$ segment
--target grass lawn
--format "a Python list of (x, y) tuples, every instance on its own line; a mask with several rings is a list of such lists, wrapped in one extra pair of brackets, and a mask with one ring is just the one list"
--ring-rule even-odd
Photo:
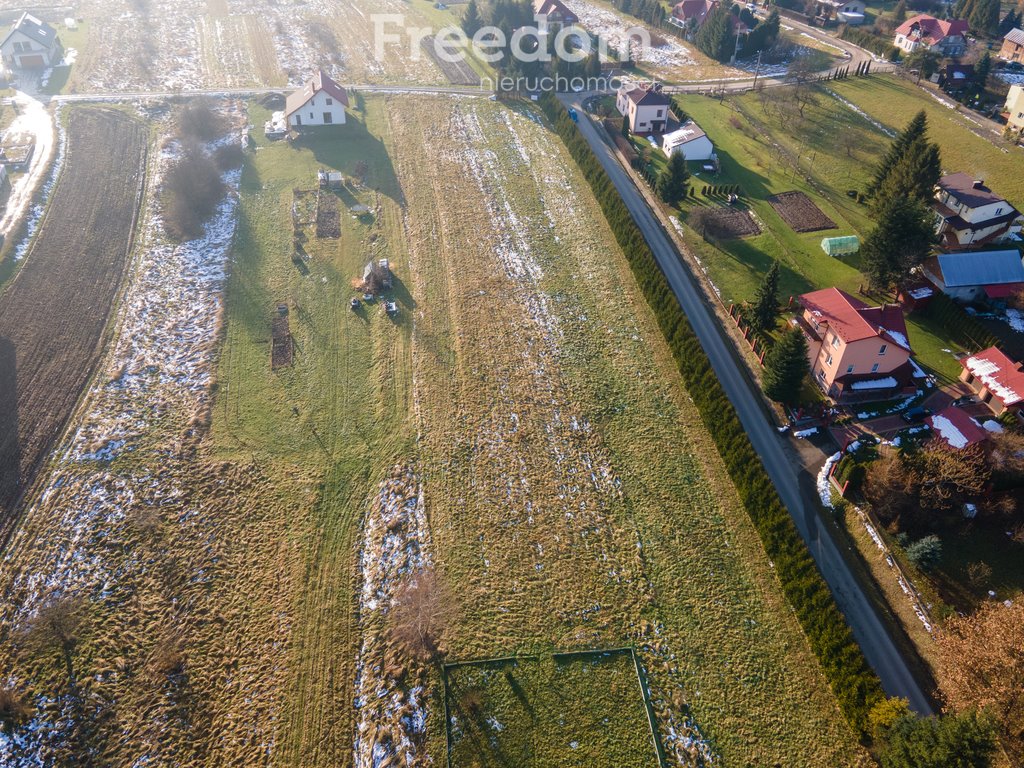
[(894, 77), (877, 76), (863, 79), (854, 78), (832, 84), (833, 90), (891, 129), (896, 130), (904, 127), (918, 111), (924, 109), (928, 115), (929, 135), (941, 148), (943, 168), (944, 172), (965, 172), (976, 178), (984, 179), (987, 185), (1016, 205), (1024, 204), (1024, 174), (1019, 173), (1020, 159), (1013, 159), (1018, 150), (1012, 150), (1008, 156), (1001, 147), (974, 134), (966, 128), (961, 117), (953, 110), (939, 103), (926, 92), (910, 83)]
[[(833, 259), (820, 249), (822, 237), (857, 233), (863, 240), (873, 225), (866, 208), (846, 193), (864, 189), (882, 149), (892, 140), (885, 131), (900, 128), (921, 106), (928, 107), (933, 138), (941, 144), (945, 167), (984, 175), (994, 187), (1011, 195), (1022, 186), (1001, 151), (951, 120), (946, 109), (911, 86), (888, 78), (874, 77), (831, 82), (801, 118), (794, 107), (781, 108), (753, 93), (721, 101), (701, 96), (678, 97), (678, 104), (709, 133), (721, 158), (722, 170), (717, 178), (695, 173), (690, 183), (698, 189), (697, 199), (689, 198), (681, 205), (684, 219), (695, 206), (711, 203), (698, 192), (705, 184), (740, 184), (743, 199), (764, 226), (761, 235), (707, 243), (686, 228), (689, 241), (726, 302), (750, 301), (773, 258), (782, 266), (781, 295), (785, 297), (833, 285), (856, 295), (864, 284), (857, 255)], [(909, 338), (922, 365), (949, 380), (958, 375), (959, 364), (946, 349), (957, 350), (935, 326), (922, 318), (908, 316)], [(837, 225), (835, 229), (803, 234), (794, 232), (765, 200), (771, 195), (792, 190), (803, 191)], [(861, 115), (842, 100), (856, 104), (870, 115), (875, 108), (886, 117)], [(899, 117), (889, 103), (899, 104)]]

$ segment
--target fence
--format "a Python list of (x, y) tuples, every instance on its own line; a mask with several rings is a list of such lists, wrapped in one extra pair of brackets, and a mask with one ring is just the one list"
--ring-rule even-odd
[[(643, 702), (651, 738), (657, 761), (657, 768), (667, 768), (667, 760), (658, 731), (656, 718), (645, 671), (633, 645), (613, 648), (601, 649), (585, 649), (550, 652), (550, 658), (557, 663), (566, 663), (589, 658), (600, 658), (618, 655), (628, 655), (631, 659)], [(542, 658), (542, 654), (528, 654), (449, 662), (442, 665), (443, 709), (445, 720), (446, 754), (446, 768), (454, 768), (452, 761), (453, 744), (452, 739), (452, 726), (449, 702), (450, 689), (449, 684), (449, 672), (459, 668), (474, 666), (518, 666), (521, 662), (538, 661)]]

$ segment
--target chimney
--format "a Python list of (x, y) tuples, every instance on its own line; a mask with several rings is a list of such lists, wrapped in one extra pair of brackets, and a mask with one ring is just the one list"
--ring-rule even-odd
[(985, 188), (984, 180), (975, 180), (972, 185), (974, 190), (980, 190)]

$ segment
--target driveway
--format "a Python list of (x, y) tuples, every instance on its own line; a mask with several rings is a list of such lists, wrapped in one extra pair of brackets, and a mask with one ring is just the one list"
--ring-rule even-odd
[(868, 661), (878, 674), (888, 695), (906, 697), (915, 711), (924, 714), (933, 711), (929, 699), (920, 688), (828, 530), (819, 521), (813, 481), (788, 458), (784, 440), (769, 422), (759, 393), (735, 357), (735, 353), (688, 270), (684, 266), (671, 241), (618, 161), (602, 130), (592, 124), (581, 106), (586, 95), (563, 95), (563, 103), (575, 107), (580, 117), (579, 127), (614, 184), (645, 237), (705, 350), (724, 390), (736, 409), (742, 424), (849, 623)]
[(49, 168), (56, 142), (56, 134), (53, 117), (44, 101), (36, 93), (36, 86), (34, 82), (16, 91), (12, 102), (18, 115), (4, 133), (5, 144), (34, 143), (35, 149), (27, 172), (14, 182), (6, 208), (0, 221), (0, 234), (8, 237), (26, 212), (40, 183)]

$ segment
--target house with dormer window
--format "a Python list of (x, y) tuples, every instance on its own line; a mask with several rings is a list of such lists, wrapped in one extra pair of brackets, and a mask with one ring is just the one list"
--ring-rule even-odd
[(7, 67), (18, 69), (41, 69), (54, 66), (63, 59), (64, 51), (54, 28), (27, 12), (22, 14), (0, 44), (0, 52)]

